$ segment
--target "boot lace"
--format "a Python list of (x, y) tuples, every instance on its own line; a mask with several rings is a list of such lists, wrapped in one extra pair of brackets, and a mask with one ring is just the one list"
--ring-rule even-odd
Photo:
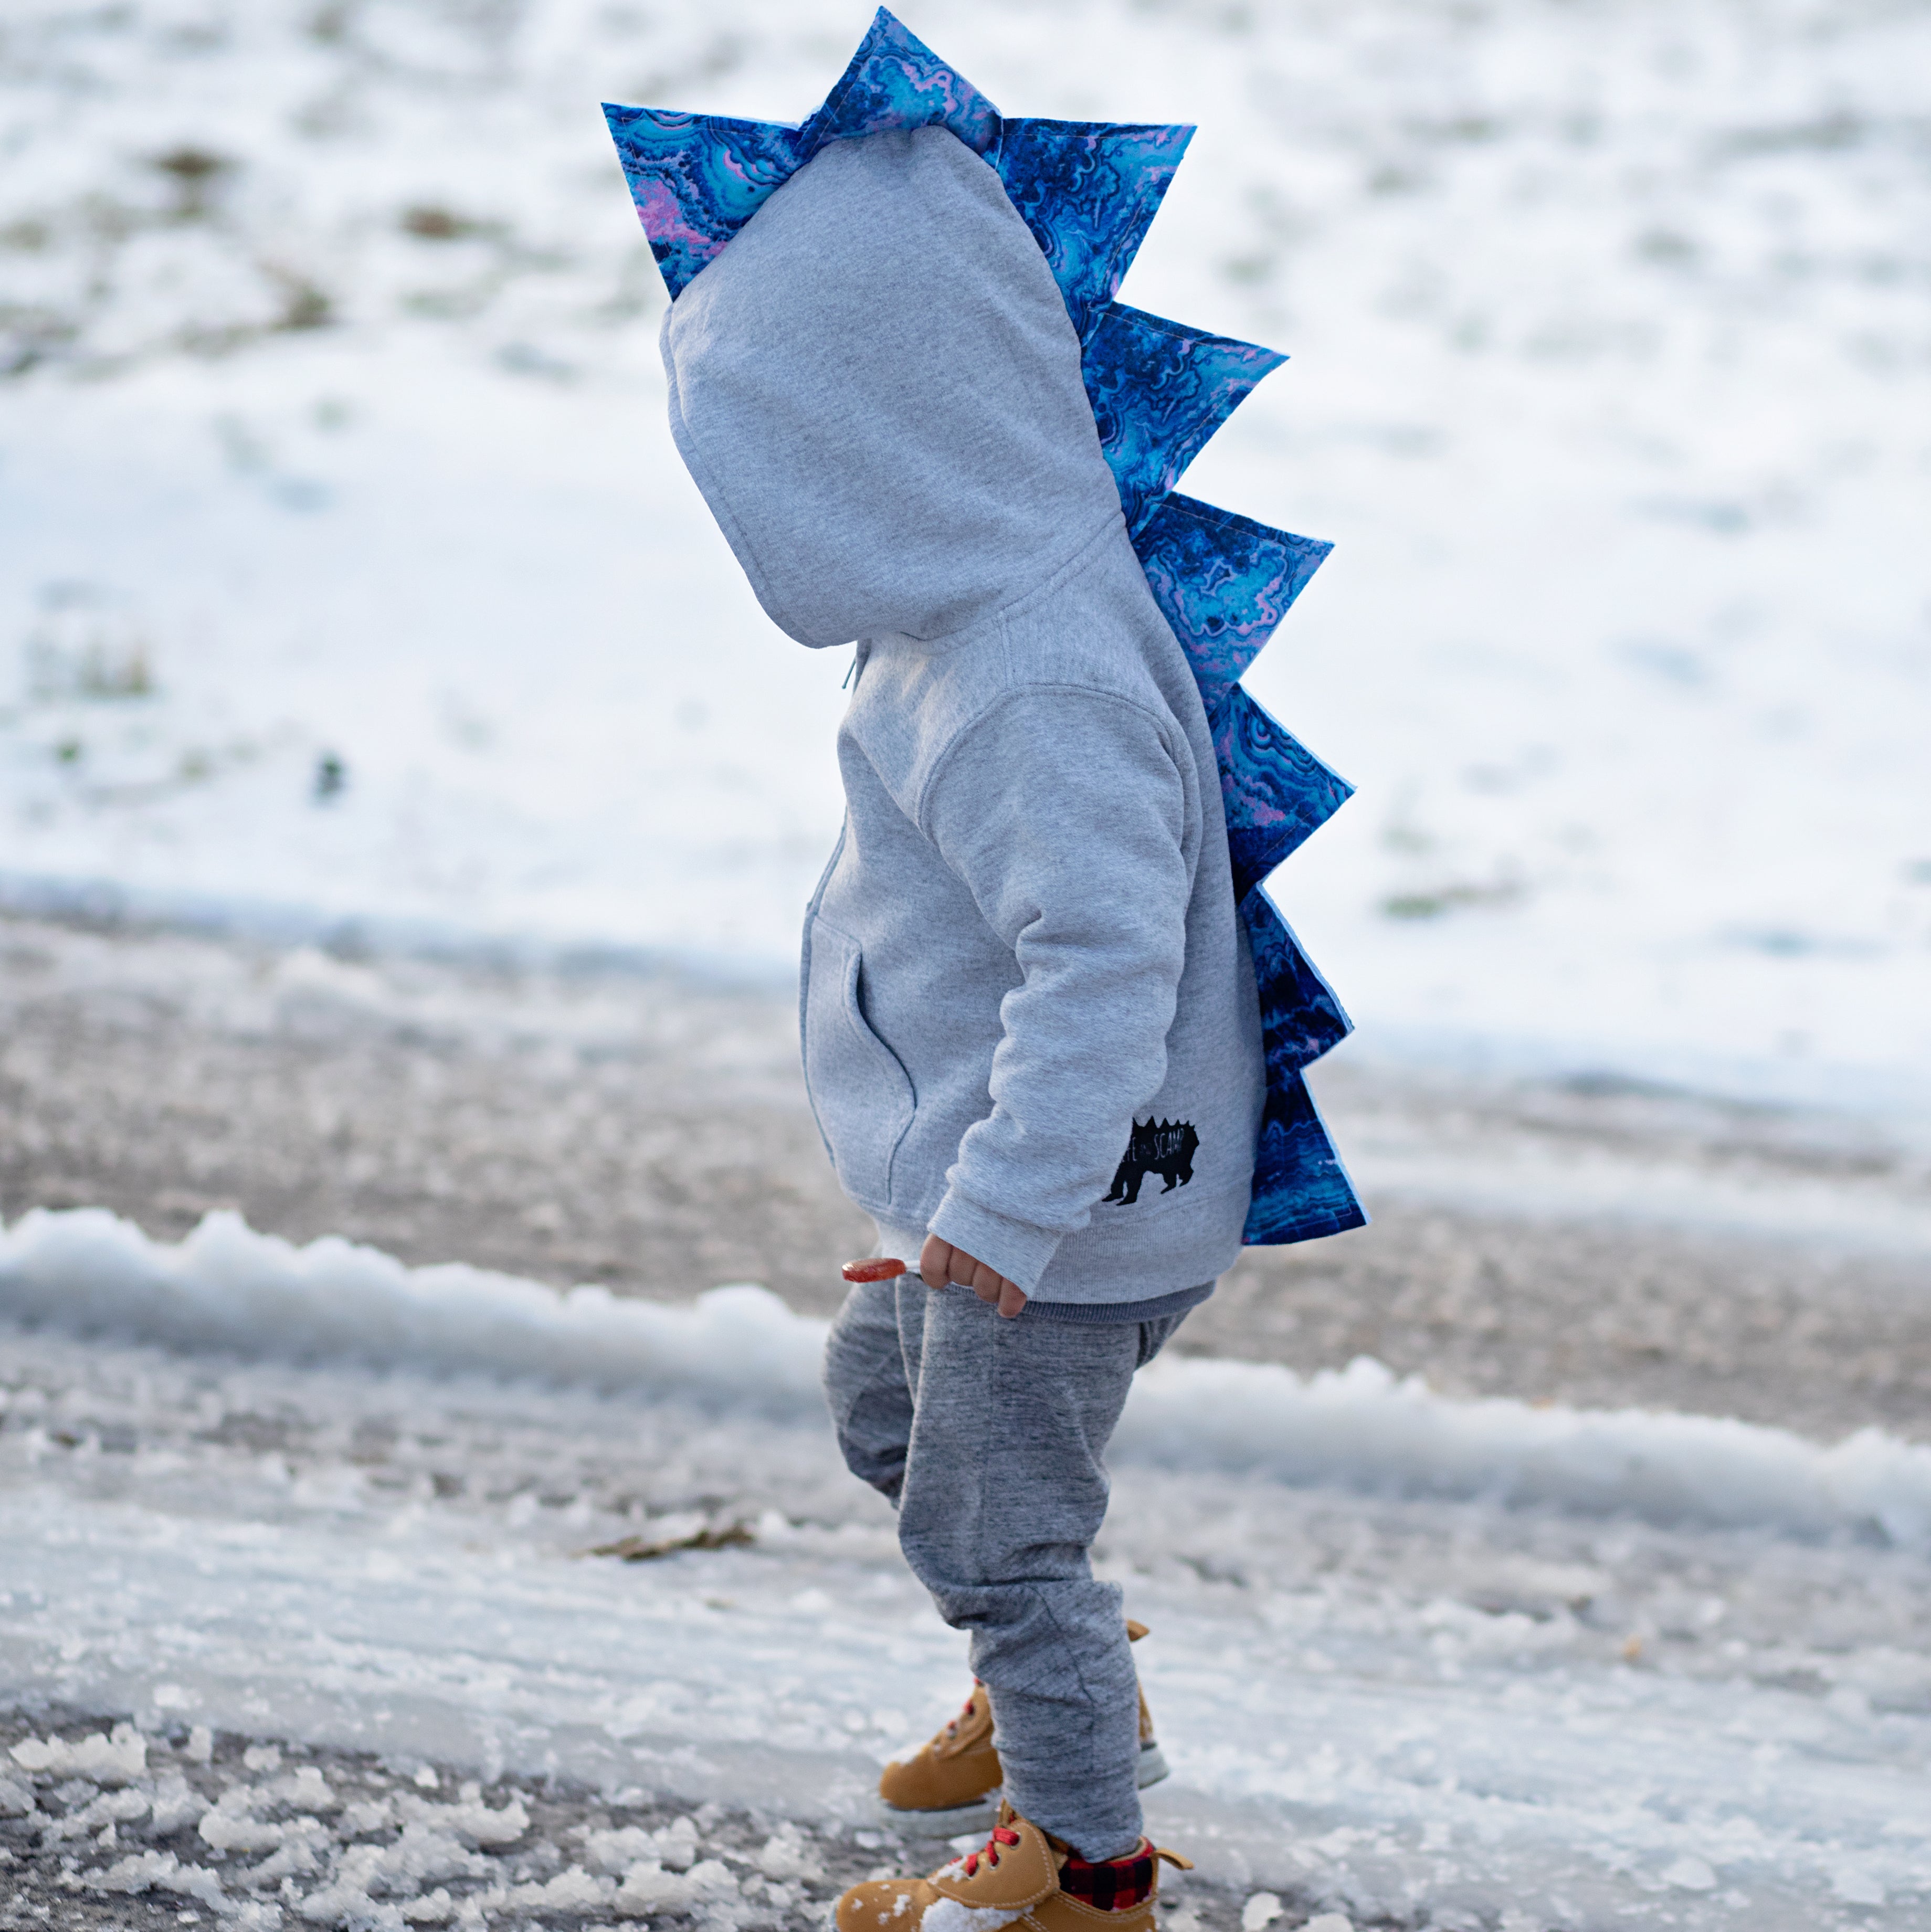
[(945, 1726), (945, 1735), (949, 1737), (956, 1737), (961, 1724), (972, 1716), (979, 1690), (978, 1682), (975, 1679), (975, 1689), (965, 1702), (958, 1717), (948, 1721)]
[(982, 1858), (991, 1868), (997, 1868), (1000, 1862), (999, 1847), (1017, 1846), (1021, 1841), (1019, 1834), (1002, 1825), (994, 1827), (986, 1846), (980, 1851), (968, 1854), (964, 1861), (963, 1869), (965, 1876), (976, 1876)]

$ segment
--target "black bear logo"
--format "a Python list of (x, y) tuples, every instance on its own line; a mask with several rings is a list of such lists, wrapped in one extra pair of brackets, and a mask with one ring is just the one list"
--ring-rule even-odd
[(1143, 1180), (1148, 1173), (1159, 1173), (1164, 1179), (1163, 1194), (1192, 1179), (1192, 1159), (1200, 1144), (1198, 1134), (1192, 1123), (1150, 1120), (1144, 1125), (1135, 1121), (1132, 1129), (1128, 1148), (1118, 1167), (1105, 1202), (1131, 1205), (1137, 1201)]

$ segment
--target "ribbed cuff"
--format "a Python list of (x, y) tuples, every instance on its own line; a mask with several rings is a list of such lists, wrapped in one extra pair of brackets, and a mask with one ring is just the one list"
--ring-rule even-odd
[(955, 1187), (949, 1188), (929, 1224), (930, 1232), (955, 1247), (962, 1249), (1030, 1295), (1057, 1249), (1062, 1237), (1042, 1228), (997, 1214), (970, 1199)]

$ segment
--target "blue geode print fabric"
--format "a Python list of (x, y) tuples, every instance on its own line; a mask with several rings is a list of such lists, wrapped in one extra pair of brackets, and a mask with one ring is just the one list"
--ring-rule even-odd
[(849, 64), (825, 102), (799, 130), (798, 165), (810, 160), (829, 140), (938, 124), (947, 128), (976, 153), (985, 155), (998, 140), (1001, 122), (997, 110), (983, 94), (881, 7)]
[(1348, 800), (1354, 788), (1309, 752), (1241, 688), (1236, 685), (1210, 720), (1221, 778), (1237, 903), (1243, 898)]
[(773, 124), (605, 104), (604, 110), (637, 213), (672, 299), (730, 242), (766, 198), (796, 170), (796, 130)]
[(1245, 1240), (1252, 1245), (1299, 1241), (1363, 1225), (1366, 1218), (1301, 1075), (1349, 1032), (1348, 1017), (1260, 885), (1265, 876), (1345, 801), (1352, 788), (1298, 742), (1242, 689), (1238, 681), (1330, 548), (1175, 493), (1177, 481), (1232, 410), (1283, 358), (1279, 352), (1147, 314), (1114, 299), (1194, 130), (1190, 126), (1010, 119), (883, 8), (824, 104), (800, 127), (606, 104), (604, 111), (640, 218), (673, 301), (751, 218), (766, 196), (829, 141), (890, 130), (943, 125), (991, 164), (1046, 256), (1081, 343), (1086, 389), (1150, 592), (1186, 653), (1202, 694), (1219, 760), (1237, 900), (1253, 954), (1262, 1022), (1267, 1088)]
[(1134, 538), (1135, 550), (1156, 602), (1186, 651), (1210, 718), (1264, 645), (1332, 548), (1328, 543), (1276, 530), (1237, 514), (1174, 492), (1166, 495)]
[(1297, 1075), (1281, 1085), (1270, 1084), (1257, 1144), (1252, 1204), (1243, 1239), (1246, 1245), (1282, 1245), (1325, 1237), (1366, 1226), (1368, 1218), (1305, 1082)]
[(1265, 1018), (1264, 1042), (1271, 1089), (1325, 1054), (1349, 1034), (1352, 1025), (1331, 989), (1308, 958), (1265, 890), (1256, 887), (1242, 899), (1240, 910), (1249, 936)]
[(1189, 125), (1145, 125), (1016, 118), (1005, 121), (993, 159), (1009, 199), (1027, 222), (1045, 254), (1083, 343), (1111, 298), (1145, 235), (1195, 130)]
[(1177, 323), (1114, 302), (1100, 315), (1084, 345), (1082, 372), (1099, 430), (1102, 447), (1119, 488), (1129, 533), (1136, 533), (1207, 442), (1262, 377), (1287, 359), (1281, 353)]
[(1257, 1149), (1252, 1203), (1243, 1238), (1249, 1245), (1278, 1244), (1318, 1238), (1365, 1225), (1367, 1218), (1302, 1076), (1303, 1070), (1332, 1048), (1352, 1030), (1346, 1014), (1264, 891), (1256, 887), (1242, 900), (1240, 908), (1253, 952), (1262, 1015), (1267, 1092)]

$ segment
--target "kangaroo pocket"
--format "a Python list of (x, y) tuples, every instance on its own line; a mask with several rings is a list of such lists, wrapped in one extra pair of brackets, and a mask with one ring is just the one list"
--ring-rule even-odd
[(862, 1204), (884, 1206), (889, 1202), (892, 1156), (913, 1120), (913, 1088), (898, 1058), (866, 1024), (860, 1004), (862, 955), (856, 940), (816, 916), (811, 922), (803, 1021), (803, 1056), (808, 1090), (817, 1122), (844, 1191)]

